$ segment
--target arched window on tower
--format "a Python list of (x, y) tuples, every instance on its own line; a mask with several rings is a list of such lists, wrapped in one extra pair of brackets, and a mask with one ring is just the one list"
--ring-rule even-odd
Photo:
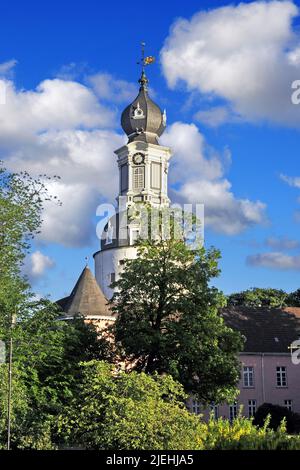
[(113, 240), (114, 229), (111, 223), (111, 221), (109, 221), (107, 227), (106, 231), (106, 235), (105, 244), (111, 244)]

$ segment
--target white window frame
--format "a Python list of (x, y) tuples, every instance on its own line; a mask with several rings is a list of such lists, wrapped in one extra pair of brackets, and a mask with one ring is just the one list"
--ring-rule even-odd
[(248, 402), (248, 414), (249, 418), (254, 416), (256, 412), (257, 408), (257, 403), (256, 399), (249, 399)]
[(211, 403), (210, 406), (210, 413), (213, 413), (213, 419), (217, 420), (219, 417), (219, 409), (218, 405), (217, 405), (213, 403)]
[(277, 388), (287, 388), (288, 385), (287, 380), (287, 370), (286, 366), (276, 366), (276, 384)]
[(145, 182), (145, 167), (143, 166), (135, 166), (137, 167), (133, 167), (133, 190), (136, 191), (143, 190), (144, 188)]
[(238, 410), (237, 406), (237, 402), (235, 402), (229, 405), (229, 419), (231, 423), (237, 416)]
[(192, 401), (192, 405), (191, 409), (193, 414), (199, 415), (201, 412), (201, 406), (198, 400), (193, 399)]
[(246, 388), (254, 388), (254, 367), (252, 366), (243, 366), (243, 387)]
[(293, 411), (293, 400), (291, 399), (288, 399), (284, 400), (284, 407), (286, 407), (289, 411)]

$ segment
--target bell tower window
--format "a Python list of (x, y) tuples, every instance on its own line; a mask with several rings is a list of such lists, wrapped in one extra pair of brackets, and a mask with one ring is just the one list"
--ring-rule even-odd
[(133, 188), (135, 191), (140, 190), (142, 190), (144, 187), (144, 167), (142, 166), (138, 166), (140, 167), (134, 167), (133, 170)]

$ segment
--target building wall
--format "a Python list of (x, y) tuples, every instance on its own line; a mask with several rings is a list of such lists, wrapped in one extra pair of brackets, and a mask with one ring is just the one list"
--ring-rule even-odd
[[(243, 405), (242, 415), (249, 416), (249, 400), (256, 400), (256, 409), (265, 402), (283, 406), (285, 406), (285, 400), (292, 400), (292, 410), (300, 414), (300, 365), (293, 365), (290, 354), (272, 354), (268, 353), (262, 354), (240, 354), (241, 368), (241, 377), (238, 387), (240, 392), (237, 398), (237, 409)], [(253, 387), (245, 387), (243, 381), (243, 366), (248, 366), (253, 367), (254, 373), (254, 382)], [(278, 387), (276, 380), (276, 367), (286, 367), (287, 385), (283, 387)], [(197, 401), (190, 398), (188, 405), (192, 412), (196, 412), (203, 413), (207, 420), (210, 410), (204, 409)], [(217, 413), (219, 417), (230, 418), (230, 404), (222, 404), (217, 407)]]
[(122, 261), (126, 259), (135, 259), (137, 255), (137, 251), (136, 247), (130, 246), (124, 247), (113, 248), (97, 252), (94, 257), (95, 263), (95, 276), (98, 283), (105, 296), (109, 299), (113, 296), (113, 290), (109, 287), (111, 283), (111, 276), (114, 272), (115, 276), (115, 280), (118, 280), (119, 275), (123, 268), (122, 265)]

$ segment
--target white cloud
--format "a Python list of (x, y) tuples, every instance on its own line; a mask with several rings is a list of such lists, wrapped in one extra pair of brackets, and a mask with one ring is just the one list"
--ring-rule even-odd
[(5, 77), (10, 76), (13, 70), (17, 63), (17, 61), (13, 59), (6, 62), (0, 64), (0, 76)]
[(54, 260), (37, 250), (31, 254), (26, 258), (24, 268), (23, 270), (25, 275), (32, 281), (36, 280), (44, 276), (45, 272), (49, 269), (55, 266)]
[[(210, 99), (220, 97), (226, 100), (228, 119), (231, 112), (240, 115), (243, 119), (251, 121), (262, 120), (294, 126), (299, 126), (299, 107), (291, 103), (291, 83), (300, 77), (300, 33), (291, 25), (298, 12), (297, 6), (292, 1), (259, 1), (261, 2), (241, 3), (236, 6), (228, 6), (206, 11), (200, 11), (189, 20), (180, 18), (175, 22), (161, 52), (163, 71), (170, 87), (174, 88), (181, 81), (186, 84), (189, 91), (196, 90)], [(218, 119), (222, 122), (219, 111)]]
[(16, 145), (20, 139), (29, 139), (45, 131), (54, 130), (60, 130), (74, 128), (84, 128), (88, 129), (96, 127), (103, 127), (112, 126), (114, 121), (114, 114), (104, 106), (99, 103), (95, 95), (87, 87), (75, 82), (54, 79), (42, 81), (34, 91), (16, 90), (12, 81), (6, 81), (6, 104), (0, 108), (0, 137), (2, 141), (11, 141), (17, 139)]
[(205, 224), (210, 226), (216, 231), (231, 235), (236, 234), (255, 224), (260, 224), (266, 221), (265, 204), (259, 201), (254, 202), (247, 199), (236, 198), (231, 188), (231, 184), (224, 176), (225, 168), (228, 164), (228, 149), (225, 150), (224, 155), (220, 155), (207, 145), (204, 138), (195, 125), (177, 122), (169, 127), (161, 139), (162, 143), (171, 147), (175, 155), (171, 161), (170, 181), (174, 188), (173, 192), (176, 198), (182, 202), (199, 203), (205, 203)]
[(89, 67), (87, 63), (83, 62), (78, 63), (76, 62), (71, 62), (71, 63), (63, 65), (58, 71), (56, 74), (56, 77), (68, 81), (79, 80), (85, 77), (89, 72)]
[(227, 107), (223, 106), (216, 106), (209, 109), (196, 112), (193, 118), (211, 127), (217, 127), (226, 122), (233, 121), (239, 121), (239, 118), (233, 118), (233, 115), (229, 111)]
[(300, 241), (287, 238), (282, 238), (270, 237), (265, 240), (265, 245), (271, 248), (279, 250), (291, 250), (296, 249), (300, 247)]
[(247, 257), (247, 264), (254, 266), (264, 267), (273, 269), (286, 270), (300, 270), (300, 256), (292, 256), (284, 254), (280, 252), (271, 252), (269, 253), (263, 253), (259, 254), (251, 255)]
[(6, 105), (0, 106), (0, 158), (4, 159), (7, 167), (14, 171), (28, 170), (32, 175), (46, 174), (50, 176), (59, 175), (62, 180), (49, 184), (49, 190), (59, 197), (63, 204), (59, 207), (53, 203), (47, 203), (43, 216), (42, 232), (39, 237), (41, 241), (62, 243), (67, 246), (79, 246), (89, 243), (94, 233), (92, 224), (96, 208), (103, 198), (113, 199), (116, 195), (118, 174), (116, 162), (113, 151), (124, 143), (125, 139), (113, 129), (115, 114), (106, 106), (100, 103), (91, 89), (76, 82), (55, 79), (43, 81), (35, 90), (16, 90), (12, 81), (7, 81)]
[(280, 177), (282, 181), (286, 182), (289, 186), (293, 187), (300, 188), (300, 177), (290, 177), (286, 175), (282, 174), (280, 174)]
[[(294, 187), (299, 189), (300, 187), (300, 177), (292, 177), (282, 174), (280, 174), (280, 179), (289, 185), (289, 186)], [(294, 220), (297, 224), (298, 223), (300, 222), (300, 211), (298, 210), (297, 209), (294, 213)], [(300, 197), (298, 197), (297, 200), (298, 203), (300, 203)]]
[[(12, 81), (7, 81), (7, 102), (5, 106), (0, 107), (0, 158), (5, 159), (7, 167), (15, 171), (28, 170), (32, 175), (46, 174), (50, 176), (59, 175), (62, 179), (47, 184), (51, 193), (58, 196), (62, 203), (61, 208), (50, 202), (46, 204), (43, 216), (42, 230), (38, 240), (42, 242), (56, 242), (68, 247), (88, 245), (95, 236), (93, 224), (95, 220), (95, 208), (104, 200), (113, 201), (118, 191), (118, 171), (114, 150), (126, 142), (125, 135), (117, 133), (113, 127), (115, 114), (111, 110), (111, 104), (100, 102), (91, 88), (70, 80), (55, 79), (43, 81), (35, 90), (17, 90)], [(170, 182), (182, 188), (176, 194), (177, 199), (181, 197), (190, 202), (204, 202), (206, 207), (206, 223), (218, 231), (229, 234), (235, 234), (254, 224), (263, 222), (265, 205), (259, 201), (255, 202), (237, 198), (232, 191), (230, 182), (224, 177), (226, 168), (230, 163), (230, 152), (226, 148), (221, 156), (214, 149), (209, 147), (195, 125), (178, 122), (169, 127), (161, 142), (171, 146), (175, 153), (170, 174)], [(120, 80), (114, 84), (111, 77), (108, 92), (103, 89), (100, 94), (116, 101), (115, 90), (120, 90)]]
[(110, 74), (102, 72), (89, 76), (87, 80), (92, 87), (99, 98), (111, 101), (117, 103), (124, 103), (128, 104), (136, 97), (137, 93), (137, 88), (136, 84), (123, 80), (117, 79)]

